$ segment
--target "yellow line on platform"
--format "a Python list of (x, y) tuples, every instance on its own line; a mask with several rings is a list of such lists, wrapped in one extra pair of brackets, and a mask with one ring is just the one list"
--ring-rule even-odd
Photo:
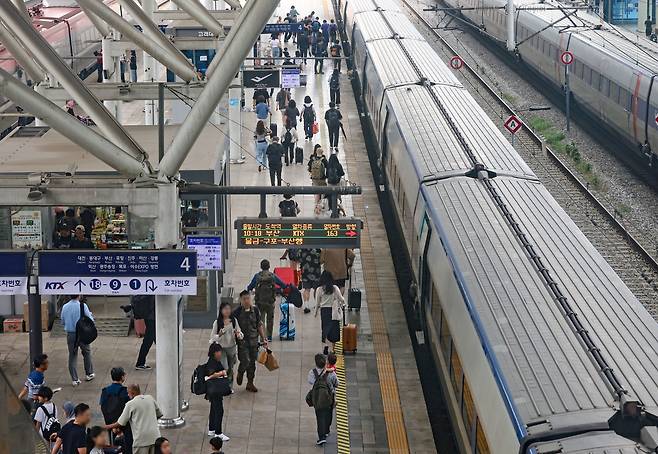
[(337, 356), (336, 371), (339, 381), (339, 385), (336, 391), (336, 422), (337, 444), (337, 450), (338, 454), (347, 454), (351, 453), (350, 446), (349, 416), (348, 411), (348, 402), (346, 392), (347, 385), (342, 340), (342, 334), (341, 339), (335, 346), (335, 352)]

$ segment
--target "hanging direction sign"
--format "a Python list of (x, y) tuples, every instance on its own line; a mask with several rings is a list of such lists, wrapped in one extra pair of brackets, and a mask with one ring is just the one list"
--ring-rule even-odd
[(217, 235), (188, 235), (186, 238), (186, 245), (188, 249), (196, 251), (197, 255), (197, 264), (198, 270), (219, 271), (223, 270), (222, 263), (222, 237)]
[(325, 219), (285, 217), (287, 218), (239, 218), (234, 222), (237, 233), (238, 248), (247, 249), (283, 249), (291, 247), (300, 248), (359, 248), (362, 225), (361, 219), (351, 218)]
[(27, 255), (25, 251), (0, 251), (0, 282), (0, 295), (27, 295), (27, 279), (28, 274), (27, 263)]
[(129, 250), (131, 251), (44, 251), (39, 253), (39, 290), (42, 295), (56, 294), (117, 295), (196, 295), (197, 258), (195, 251)]

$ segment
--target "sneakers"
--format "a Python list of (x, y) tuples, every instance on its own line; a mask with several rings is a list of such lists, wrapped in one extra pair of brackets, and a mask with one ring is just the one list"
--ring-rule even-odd
[(238, 386), (241, 386), (243, 382), (244, 372), (245, 371), (242, 371), (238, 370), (238, 373), (236, 378), (236, 382)]
[(223, 442), (228, 442), (230, 439), (231, 438), (222, 433), (221, 433), (217, 435)]
[(319, 446), (321, 446), (325, 444), (326, 443), (326, 439), (320, 439), (316, 441), (316, 445)]
[(311, 310), (307, 307), (305, 307), (303, 312), (305, 313), (303, 314), (307, 314), (311, 312)]
[(208, 432), (208, 436), (210, 437), (214, 437), (215, 435), (215, 431), (213, 430), (209, 430)]
[(72, 382), (72, 386), (75, 387), (76, 387), (81, 384), (81, 382), (78, 378), (78, 380), (73, 380)]
[(254, 385), (253, 382), (249, 382), (246, 386), (246, 388), (245, 388), (247, 391), (255, 393), (259, 391), (258, 390)]
[(95, 378), (95, 374), (93, 373), (86, 375), (85, 379), (87, 382), (91, 381)]
[(142, 370), (144, 371), (153, 369), (152, 368), (152, 367), (148, 365), (144, 364), (145, 365), (139, 365), (135, 366), (135, 369), (138, 370)]

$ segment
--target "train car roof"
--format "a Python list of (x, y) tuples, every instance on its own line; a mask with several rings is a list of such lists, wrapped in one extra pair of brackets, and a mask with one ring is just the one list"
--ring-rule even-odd
[(419, 85), (411, 85), (388, 90), (387, 94), (390, 102), (407, 150), (413, 162), (420, 180), (443, 173), (461, 170), (465, 172), (471, 169), (472, 165), (455, 136), (450, 130), (439, 109), (427, 89)]
[(466, 142), (475, 155), (489, 169), (501, 172), (502, 171), (519, 174), (527, 177), (534, 178), (534, 173), (473, 98), (466, 89), (443, 85), (436, 85), (432, 89)]
[(410, 39), (423, 40), (424, 38), (407, 17), (403, 13), (391, 11), (366, 11), (355, 16), (354, 22), (359, 29), (365, 41), (368, 42), (380, 39), (390, 39), (397, 35), (403, 38)]
[(377, 8), (373, 0), (347, 0), (347, 4), (346, 6), (348, 10), (353, 14), (358, 14), (367, 11), (375, 11)]
[(374, 0), (374, 2), (377, 6), (380, 9), (386, 11), (402, 11), (398, 0)]
[[(556, 424), (561, 420), (593, 415), (606, 420), (615, 404), (613, 395), (566, 317), (482, 183), (464, 176), (426, 185), (422, 189), (431, 207), (432, 220), (453, 263), (465, 297), (479, 318), (479, 324), (487, 341), (481, 339), (489, 355), (495, 356), (519, 416), (526, 423), (547, 419)], [(658, 326), (621, 280), (542, 185), (528, 180), (499, 177), (491, 180), (533, 244), (609, 363), (630, 393), (651, 408), (656, 407), (658, 396), (658, 370), (655, 359), (658, 354)]]
[[(548, 24), (554, 24), (553, 28), (561, 30), (565, 33), (571, 33), (572, 39), (576, 39), (593, 44), (602, 51), (634, 67), (638, 65), (653, 74), (658, 73), (658, 44), (645, 39), (636, 34), (605, 22), (598, 16), (585, 10), (580, 10), (566, 18), (565, 12), (555, 9), (540, 9), (562, 5), (567, 12), (571, 11), (566, 3), (551, 1), (540, 3), (536, 0), (514, 0), (519, 12), (526, 8), (533, 9), (525, 12), (538, 18)], [(565, 26), (569, 26), (566, 30), (562, 30)], [(503, 5), (504, 1), (497, 3)]]
[(396, 41), (391, 39), (368, 42), (366, 45), (370, 62), (376, 70), (385, 88), (395, 85), (402, 85), (418, 83), (420, 78), (412, 65)]
[(454, 73), (446, 64), (434, 50), (430, 44), (422, 40), (410, 40), (409, 39), (399, 41), (415, 64), (425, 78), (432, 84), (442, 84), (462, 87), (461, 83), (457, 78)]

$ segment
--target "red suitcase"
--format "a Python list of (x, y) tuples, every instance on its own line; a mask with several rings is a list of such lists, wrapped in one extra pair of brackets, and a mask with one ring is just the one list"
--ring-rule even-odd
[[(298, 286), (299, 282), (299, 274), (297, 270), (291, 267), (275, 267), (274, 270), (274, 274), (282, 280), (286, 284), (291, 284), (294, 286)], [(277, 290), (281, 290), (280, 289), (277, 285)]]

